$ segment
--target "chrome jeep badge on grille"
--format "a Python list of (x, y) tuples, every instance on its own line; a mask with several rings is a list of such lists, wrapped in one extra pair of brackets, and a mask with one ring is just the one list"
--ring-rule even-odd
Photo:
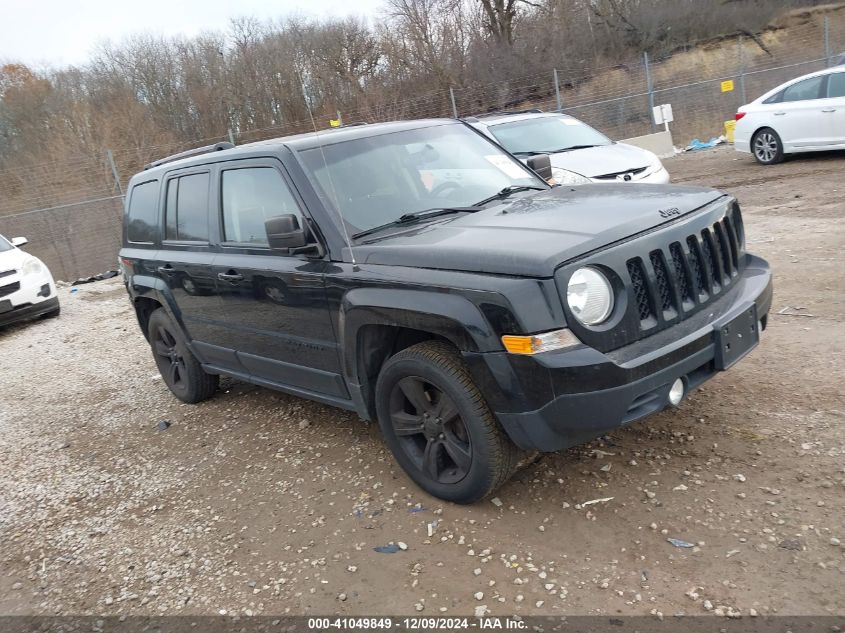
[(680, 210), (674, 206), (673, 208), (663, 209), (659, 210), (659, 213), (662, 218), (668, 218), (680, 215)]

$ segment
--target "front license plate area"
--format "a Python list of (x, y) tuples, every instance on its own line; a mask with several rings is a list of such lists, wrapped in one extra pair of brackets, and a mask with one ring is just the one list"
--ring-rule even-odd
[(759, 332), (756, 305), (752, 305), (730, 321), (715, 328), (715, 365), (717, 370), (728, 369), (743, 357), (759, 343)]
[(12, 307), (11, 300), (0, 300), (0, 314), (11, 311)]

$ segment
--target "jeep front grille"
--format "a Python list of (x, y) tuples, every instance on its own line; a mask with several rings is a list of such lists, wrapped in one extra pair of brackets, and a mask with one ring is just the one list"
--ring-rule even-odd
[(645, 332), (660, 324), (666, 324), (678, 318), (683, 319), (690, 313), (719, 296), (729, 289), (740, 273), (739, 267), (742, 230), (740, 213), (736, 210), (711, 226), (668, 245), (668, 250), (653, 250), (645, 257), (635, 257), (627, 260), (627, 269), (630, 280), (630, 295), (638, 311), (641, 330)]

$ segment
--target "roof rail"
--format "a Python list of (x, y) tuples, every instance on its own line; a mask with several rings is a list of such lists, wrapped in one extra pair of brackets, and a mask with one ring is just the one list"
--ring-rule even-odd
[(220, 142), (214, 144), (200, 147), (177, 153), (167, 157), (150, 162), (144, 166), (144, 170), (146, 170), (181, 159), (213, 152), (226, 150), (234, 148), (236, 146), (229, 142)]

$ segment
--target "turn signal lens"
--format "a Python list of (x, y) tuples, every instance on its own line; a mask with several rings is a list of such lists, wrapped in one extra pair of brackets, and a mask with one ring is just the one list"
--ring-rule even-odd
[(746, 114), (745, 112), (737, 112), (735, 115), (735, 121), (738, 121), (743, 118)]
[(509, 353), (516, 354), (528, 355), (570, 347), (581, 343), (568, 329), (563, 329), (541, 334), (524, 336), (512, 335), (504, 335), (501, 340), (505, 348)]

